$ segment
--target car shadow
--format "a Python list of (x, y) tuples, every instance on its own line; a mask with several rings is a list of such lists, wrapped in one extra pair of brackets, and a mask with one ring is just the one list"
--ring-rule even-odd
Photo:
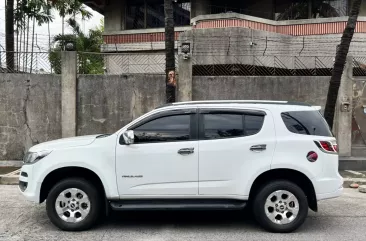
[(111, 225), (116, 226), (132, 226), (136, 225), (153, 227), (154, 226), (171, 225), (184, 227), (195, 226), (213, 226), (211, 227), (226, 225), (243, 225), (256, 227), (257, 225), (253, 216), (249, 210), (233, 211), (186, 211), (180, 210), (182, 211), (112, 211), (108, 217), (99, 225), (103, 227)]
[[(201, 230), (209, 232), (216, 231), (228, 232), (240, 230), (251, 233), (267, 233), (257, 223), (250, 209), (246, 209), (239, 211), (152, 211), (111, 211), (108, 217), (100, 219), (98, 225), (86, 232), (98, 233), (101, 231), (108, 231), (118, 232), (118, 230), (124, 231), (137, 229), (149, 231), (154, 230), (161, 230), (161, 228), (166, 227), (177, 230), (187, 231), (188, 230)], [(324, 227), (323, 220), (314, 215), (307, 218), (305, 222), (295, 233), (304, 233), (319, 232), (324, 231), (319, 227)], [(38, 223), (44, 230), (48, 230), (59, 231), (56, 227), (51, 224), (44, 210)], [(39, 210), (33, 214), (39, 213)]]
[[(166, 226), (177, 229), (195, 229), (220, 230), (224, 229), (228, 230), (233, 229), (241, 229), (252, 232), (266, 232), (257, 223), (253, 214), (248, 208), (240, 211), (113, 211), (102, 221), (99, 224), (96, 228), (101, 229), (136, 228), (134, 227), (150, 229), (158, 228)], [(317, 219), (308, 218), (302, 226), (296, 232), (311, 232), (317, 229), (318, 223)]]

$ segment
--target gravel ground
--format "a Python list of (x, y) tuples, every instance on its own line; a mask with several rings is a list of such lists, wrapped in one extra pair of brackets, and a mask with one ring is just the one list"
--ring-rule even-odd
[(246, 211), (238, 212), (185, 212), (115, 212), (98, 226), (89, 231), (75, 233), (60, 231), (51, 224), (47, 217), (44, 204), (40, 205), (31, 203), (25, 200), (18, 190), (16, 186), (0, 186), (0, 241), (30, 240), (55, 240), (59, 241), (68, 240), (83, 240), (87, 241), (102, 240), (107, 241), (122, 240), (156, 241), (175, 240), (194, 241), (207, 240), (227, 241), (236, 240), (258, 240), (262, 241), (289, 240), (338, 240), (366, 240), (365, 234), (366, 220), (366, 195), (352, 189), (345, 189), (343, 196), (339, 198), (320, 202), (318, 214), (310, 211), (305, 224), (296, 232), (289, 234), (272, 234), (261, 230)]

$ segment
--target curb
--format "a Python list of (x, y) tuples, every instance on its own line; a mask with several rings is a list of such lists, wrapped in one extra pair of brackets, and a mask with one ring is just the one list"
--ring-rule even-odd
[(362, 171), (366, 170), (366, 157), (344, 157), (340, 156), (339, 159), (339, 170), (343, 171), (344, 170)]
[(4, 175), (0, 175), (0, 185), (18, 185), (19, 181), (19, 179), (20, 169), (17, 170), (12, 172)]
[(366, 178), (344, 178), (343, 181), (344, 179), (343, 187), (346, 188), (350, 188), (350, 185), (354, 183), (356, 183), (360, 185), (360, 186), (362, 185), (366, 185)]
[(364, 193), (366, 193), (366, 186), (361, 186), (358, 188), (359, 192)]
[(21, 167), (23, 164), (24, 163), (20, 160), (21, 161), (17, 160), (0, 160), (0, 166), (7, 167)]
[(18, 185), (19, 181), (19, 177), (17, 176), (0, 176), (0, 185)]

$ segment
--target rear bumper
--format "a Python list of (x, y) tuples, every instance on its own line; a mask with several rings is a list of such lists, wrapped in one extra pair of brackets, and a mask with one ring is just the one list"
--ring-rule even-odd
[(321, 200), (339, 197), (342, 193), (343, 189), (343, 178), (340, 176), (338, 172), (337, 172), (335, 177), (326, 177), (318, 179), (313, 180), (313, 183), (318, 201)]
[(318, 201), (327, 199), (336, 198), (340, 196), (341, 196), (341, 195), (343, 191), (343, 187), (342, 187), (337, 190), (333, 192), (320, 194), (317, 194), (317, 199)]

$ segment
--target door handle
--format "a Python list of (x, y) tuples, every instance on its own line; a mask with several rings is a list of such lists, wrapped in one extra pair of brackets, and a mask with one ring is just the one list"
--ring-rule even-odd
[(179, 150), (178, 149), (178, 154), (182, 155), (186, 155), (193, 154), (194, 152), (194, 148), (183, 148)]
[(260, 144), (262, 145), (255, 145), (250, 147), (250, 150), (254, 152), (260, 152), (266, 150), (266, 145), (264, 144)]

